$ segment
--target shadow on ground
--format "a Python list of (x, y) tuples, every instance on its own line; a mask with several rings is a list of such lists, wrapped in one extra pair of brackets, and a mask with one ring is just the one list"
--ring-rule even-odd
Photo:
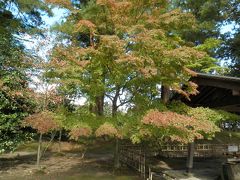
[(86, 153), (84, 158), (82, 158), (82, 152), (74, 150), (65, 152), (60, 154), (55, 152), (47, 152), (41, 162), (41, 168), (36, 168), (36, 153), (32, 152), (22, 151), (11, 154), (7, 154), (0, 156), (0, 179), (3, 180), (69, 180), (77, 180), (81, 179), (86, 180), (96, 179), (101, 180), (110, 180), (114, 179), (119, 180), (136, 180), (140, 179), (136, 173), (126, 168), (126, 169), (123, 168), (117, 171), (114, 171), (113, 164), (113, 157), (111, 147), (108, 145), (106, 145), (105, 149), (101, 146), (95, 146), (95, 148), (92, 148)]

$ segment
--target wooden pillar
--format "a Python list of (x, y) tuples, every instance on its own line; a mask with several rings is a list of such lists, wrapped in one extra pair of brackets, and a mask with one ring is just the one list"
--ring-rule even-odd
[(194, 151), (194, 142), (192, 142), (188, 144), (188, 148), (187, 163), (186, 165), (187, 169), (187, 173), (190, 173), (193, 167), (193, 163)]
[(120, 163), (119, 150), (119, 140), (116, 136), (115, 144), (116, 142), (115, 146), (114, 161), (114, 168), (117, 169), (120, 167)]

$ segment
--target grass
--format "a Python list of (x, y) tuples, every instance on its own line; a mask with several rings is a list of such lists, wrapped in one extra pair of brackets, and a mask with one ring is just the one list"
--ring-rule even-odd
[[(17, 151), (23, 151), (32, 152), (36, 151), (38, 147), (38, 143), (36, 142), (28, 142), (21, 144), (17, 149)], [(43, 143), (42, 146), (43, 147), (45, 148), (47, 145), (47, 143)]]

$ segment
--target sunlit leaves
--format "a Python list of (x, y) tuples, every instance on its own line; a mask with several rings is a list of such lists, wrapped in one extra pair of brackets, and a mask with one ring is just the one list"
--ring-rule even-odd
[(240, 119), (239, 115), (227, 112), (222, 110), (212, 109), (204, 107), (198, 107), (194, 108), (190, 107), (179, 101), (172, 101), (168, 106), (170, 110), (176, 112), (180, 114), (184, 114), (185, 115), (190, 116), (200, 121), (211, 121), (218, 125), (222, 122), (231, 122), (237, 121)]
[(88, 125), (82, 124), (80, 124), (72, 128), (70, 132), (69, 131), (70, 139), (76, 140), (76, 142), (79, 138), (84, 137), (88, 137), (92, 135), (92, 130)]
[(179, 9), (175, 9), (177, 10), (173, 10), (164, 14), (159, 17), (160, 22), (159, 23), (164, 26), (165, 26), (165, 28), (173, 30), (177, 30), (178, 28), (182, 29), (179, 31), (186, 29), (194, 29), (196, 25), (195, 18), (191, 13), (184, 13)]
[(90, 21), (88, 20), (81, 20), (76, 24), (76, 28), (75, 32), (87, 32), (85, 31), (90, 32), (88, 31), (93, 32), (96, 27), (97, 26)]
[[(197, 49), (190, 46), (181, 38), (179, 31), (186, 29), (193, 29), (195, 26), (195, 20), (193, 15), (177, 10), (168, 11), (166, 1), (129, 1), (105, 0), (100, 0), (95, 3), (91, 2), (79, 11), (73, 13), (65, 24), (70, 23), (75, 27), (74, 32), (69, 34), (72, 40), (70, 47), (57, 47), (51, 60), (52, 70), (62, 83), (73, 83), (91, 97), (104, 94), (107, 91), (116, 90), (108, 87), (125, 86), (128, 82), (128, 78), (134, 74), (137, 79), (143, 82), (147, 79), (148, 82), (163, 84), (167, 85), (188, 97), (190, 94), (196, 94), (196, 85), (187, 82), (193, 72), (185, 69), (198, 69), (211, 70), (214, 68), (206, 69), (206, 65), (210, 66), (216, 62), (209, 61), (207, 54), (201, 48)], [(184, 83), (190, 88), (186, 91), (181, 90), (180, 83)], [(81, 36), (84, 36), (84, 41)], [(209, 62), (208, 65), (205, 61)]]
[[(160, 112), (155, 110), (151, 110), (153, 111), (150, 111), (143, 117), (142, 122), (145, 125), (149, 125), (147, 126), (142, 126), (146, 128), (147, 128), (147, 136), (156, 136), (157, 130), (157, 128), (160, 134), (162, 131), (162, 141), (167, 140), (176, 141), (181, 143), (185, 143), (194, 141), (196, 139), (200, 139), (204, 138), (204, 135), (211, 135), (215, 133), (217, 131), (219, 131), (219, 129), (213, 122), (204, 120), (199, 120), (192, 116), (181, 115), (174, 112)], [(146, 134), (146, 129), (144, 132), (140, 135), (145, 136)]]
[[(188, 81), (190, 77), (197, 74), (193, 70), (207, 71), (209, 67), (214, 67), (215, 61), (209, 57), (207, 49), (216, 42), (215, 41), (207, 42), (205, 47), (201, 46), (196, 47), (193, 43), (186, 42), (182, 37), (182, 33), (189, 30), (195, 30), (197, 25), (193, 15), (178, 9), (174, 10), (169, 10), (168, 1), (136, 0), (129, 1), (111, 0), (98, 0), (96, 1), (90, 1), (86, 6), (79, 9), (70, 9), (71, 13), (66, 22), (62, 24), (59, 30), (65, 34), (64, 38), (68, 38), (69, 43), (57, 46), (54, 50), (49, 64), (50, 68), (50, 77), (57, 81), (64, 88), (69, 87), (68, 94), (75, 92), (75, 96), (84, 96), (88, 99), (88, 103), (92, 109), (97, 108), (90, 105), (99, 105), (99, 99), (105, 100), (107, 96), (115, 106), (115, 112), (121, 105), (128, 104), (132, 106), (132, 112), (138, 114), (144, 114), (146, 109), (150, 109), (159, 102), (159, 98), (160, 94), (158, 86), (165, 85), (187, 97), (191, 94), (197, 94), (197, 84)], [(189, 114), (182, 115), (171, 112), (163, 112), (154, 111), (147, 113), (142, 122), (137, 114), (134, 122), (123, 122), (123, 124), (98, 122), (94, 121), (97, 116), (93, 116), (86, 113), (85, 121), (78, 115), (66, 118), (66, 127), (73, 130), (70, 133), (73, 139), (77, 139), (81, 136), (86, 136), (91, 133), (84, 127), (74, 127), (82, 121), (96, 124), (93, 129), (97, 137), (107, 136), (114, 137), (126, 137), (131, 139), (135, 142), (140, 142), (144, 139), (159, 140), (159, 141), (170, 140), (185, 143), (193, 141), (195, 139), (201, 139), (205, 134), (211, 134), (218, 130), (213, 123), (206, 121), (200, 121)], [(130, 127), (131, 133), (126, 133), (124, 127)], [(168, 110), (165, 106), (158, 109)], [(187, 85), (183, 91), (182, 84)], [(122, 100), (118, 97), (124, 97)], [(123, 136), (121, 130), (124, 131)]]
[(96, 137), (108, 136), (111, 137), (116, 137), (120, 138), (121, 136), (119, 132), (113, 124), (109, 123), (105, 122), (107, 123), (102, 124), (96, 131), (95, 133)]
[(71, 8), (72, 6), (71, 0), (45, 0), (46, 2), (51, 4), (60, 6), (66, 8)]

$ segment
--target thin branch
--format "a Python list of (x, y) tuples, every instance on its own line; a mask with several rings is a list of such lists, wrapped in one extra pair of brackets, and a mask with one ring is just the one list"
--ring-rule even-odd
[(43, 157), (46, 151), (52, 143), (53, 140), (56, 134), (56, 132), (54, 133), (52, 133), (51, 138), (46, 147), (42, 152), (44, 153), (41, 153), (40, 159), (42, 157)]
[(22, 40), (28, 42), (30, 42), (34, 43), (34, 41), (28, 39), (22, 38), (15, 36), (13, 37), (19, 40)]
[(117, 107), (118, 109), (121, 105), (122, 106), (132, 101), (133, 99), (133, 95), (131, 98), (125, 101), (121, 101), (119, 98), (120, 103)]
[(112, 102), (113, 100), (113, 96), (106, 94), (105, 94)]

